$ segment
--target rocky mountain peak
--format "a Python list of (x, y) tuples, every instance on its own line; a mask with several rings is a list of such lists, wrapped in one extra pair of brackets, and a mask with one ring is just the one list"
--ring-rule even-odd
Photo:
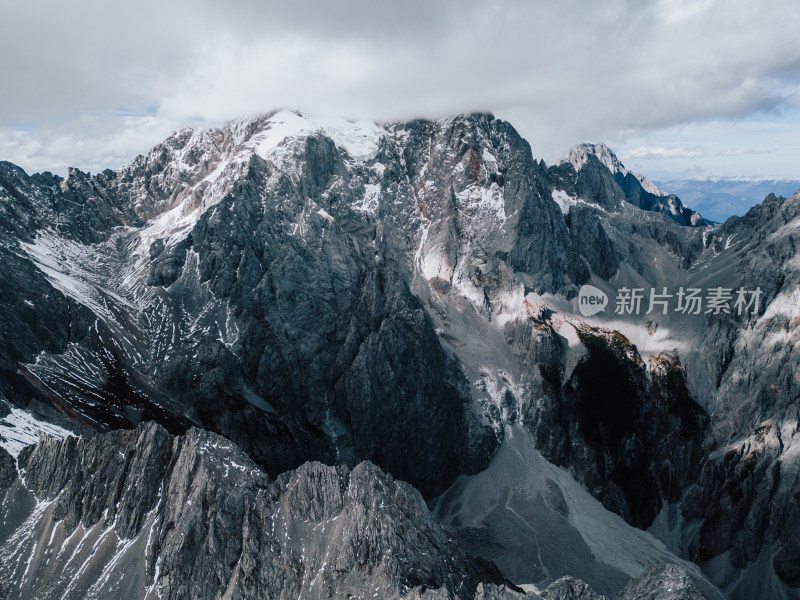
[(583, 167), (591, 156), (595, 156), (613, 173), (623, 170), (624, 167), (614, 152), (606, 145), (601, 143), (597, 144), (587, 143), (576, 145), (560, 162), (570, 162), (577, 172)]
[(601, 143), (596, 144), (588, 143), (584, 143), (575, 147), (563, 158), (561, 162), (567, 162), (573, 165), (573, 166), (578, 173), (588, 161), (590, 156), (594, 156), (615, 176), (618, 172), (623, 178), (627, 175), (630, 174), (638, 180), (644, 190), (651, 194), (658, 196), (668, 196), (668, 194), (662, 190), (654, 183), (648, 179), (643, 175), (629, 171), (622, 163), (610, 147)]
[(573, 149), (560, 163), (549, 168), (553, 182), (554, 199), (562, 206), (562, 210), (573, 204), (587, 201), (618, 213), (625, 202), (644, 210), (664, 214), (682, 225), (695, 226), (707, 226), (707, 222), (699, 213), (685, 206), (677, 196), (666, 194), (652, 182), (640, 174), (632, 172), (625, 168), (611, 149), (603, 144), (581, 144)]

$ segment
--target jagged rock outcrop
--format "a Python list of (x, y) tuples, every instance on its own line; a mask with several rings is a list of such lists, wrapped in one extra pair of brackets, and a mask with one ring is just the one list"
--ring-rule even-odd
[(84, 598), (88, 597), (165, 598), (263, 598), (397, 597), (420, 585), (472, 597), (480, 581), (499, 582), (496, 570), (467, 557), (430, 514), (420, 494), (406, 483), (396, 481), (368, 462), (351, 469), (310, 463), (273, 481), (238, 448), (217, 435), (194, 429), (177, 438), (153, 423), (88, 439), (44, 440), (19, 455), (21, 475), (3, 508), (4, 535), (0, 543), (0, 585), (6, 598)]
[(796, 307), (799, 274), (794, 259), (799, 240), (796, 227), (800, 213), (800, 193), (789, 199), (769, 196), (762, 205), (714, 230), (707, 242), (717, 257), (718, 271), (734, 291), (740, 288), (760, 289), (759, 307), (751, 306), (744, 315), (720, 315), (715, 327), (719, 334), (706, 337), (704, 350), (716, 360), (719, 395), (709, 433), (710, 454), (695, 488), (691, 489), (680, 509), (685, 519), (702, 521), (701, 529), (687, 543), (694, 560), (723, 562), (740, 569), (750, 565), (762, 575), (740, 584), (745, 590), (776, 585), (769, 563), (785, 584), (795, 588), (800, 583), (791, 565), (800, 561), (797, 545), (791, 541), (800, 529), (796, 496), (800, 475), (794, 458), (798, 442), (797, 403), (800, 386), (797, 376), (799, 355), (794, 341), (799, 323)]
[(486, 585), (482, 583), (479, 584), (475, 595), (474, 600), (518, 600), (523, 599), (534, 600), (538, 600), (536, 595), (529, 594), (514, 590), (504, 585), (500, 586), (489, 584)]
[(548, 600), (608, 600), (607, 597), (596, 593), (584, 582), (569, 576), (565, 576), (550, 584), (546, 590), (542, 593), (542, 597)]
[(676, 565), (654, 565), (649, 568), (639, 577), (630, 581), (617, 600), (710, 600), (718, 598), (718, 592), (708, 589), (707, 585), (696, 579), (683, 568)]

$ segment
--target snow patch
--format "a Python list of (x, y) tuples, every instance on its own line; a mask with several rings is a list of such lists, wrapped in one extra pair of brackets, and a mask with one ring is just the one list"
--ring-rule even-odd
[(494, 182), (488, 188), (476, 186), (471, 186), (457, 194), (457, 199), (468, 207), (476, 209), (478, 213), (483, 213), (493, 215), (499, 222), (504, 223), (506, 219), (504, 204), (504, 200), (503, 189)]
[(327, 220), (332, 223), (334, 219), (328, 212), (321, 208), (317, 211), (317, 215), (318, 214)]
[(23, 242), (20, 245), (26, 254), (46, 277), (53, 287), (68, 297), (89, 308), (96, 314), (111, 320), (113, 316), (95, 285), (87, 282), (88, 275), (81, 269), (80, 265), (90, 265), (95, 262), (90, 248), (60, 239), (52, 235), (40, 233), (32, 244)]
[(597, 204), (589, 202), (580, 198), (569, 196), (565, 190), (552, 190), (551, 195), (552, 199), (556, 202), (564, 215), (568, 214), (572, 206), (582, 204), (604, 212), (608, 212), (606, 209)]
[(351, 157), (363, 160), (374, 158), (377, 154), (380, 140), (386, 131), (373, 122), (365, 121), (352, 122), (342, 119), (317, 120), (318, 126), (333, 140), (337, 147), (346, 150)]
[(40, 436), (58, 439), (76, 435), (73, 432), (47, 422), (39, 420), (26, 411), (13, 407), (10, 414), (0, 420), (0, 446), (16, 458), (24, 447), (38, 442)]
[(381, 136), (385, 133), (384, 129), (373, 123), (364, 121), (352, 122), (342, 119), (312, 119), (284, 109), (268, 119), (266, 128), (251, 138), (248, 145), (254, 149), (256, 154), (266, 160), (281, 146), (288, 140), (321, 132), (330, 138), (338, 148), (344, 150), (353, 158), (362, 160), (374, 157), (377, 153)]
[(571, 206), (577, 204), (577, 199), (570, 196), (563, 190), (552, 190), (551, 195), (552, 199), (557, 203), (563, 214), (568, 214), (570, 210)]
[(800, 315), (800, 289), (794, 289), (790, 291), (785, 290), (778, 294), (770, 303), (766, 309), (762, 319), (768, 319), (780, 316), (785, 316), (791, 318), (796, 317)]
[(354, 210), (365, 213), (374, 214), (376, 213), (379, 205), (380, 185), (378, 184), (366, 184), (364, 187), (365, 190), (364, 195), (362, 200), (353, 205)]

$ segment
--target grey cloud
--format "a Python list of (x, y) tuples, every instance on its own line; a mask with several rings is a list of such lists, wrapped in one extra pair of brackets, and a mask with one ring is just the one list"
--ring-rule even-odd
[(7, 139), (24, 124), (49, 122), (81, 136), (75, 115), (94, 115), (103, 123), (120, 108), (140, 115), (155, 106), (152, 116), (163, 124), (184, 124), (194, 119), (209, 123), (282, 106), (313, 113), (382, 120), (438, 116), (455, 112), (489, 110), (514, 122), (541, 156), (562, 152), (574, 143), (649, 130), (691, 120), (741, 115), (767, 107), (777, 109), (797, 102), (800, 67), (800, 41), (782, 33), (800, 28), (800, 12), (792, 0), (761, 3), (703, 0), (531, 2), (423, 1), (388, 3), (361, 0), (272, 2), (254, 0), (157, 2), (150, 0), (127, 5), (84, 0), (76, 3), (34, 2), (12, 4), (0, 26), (0, 52), (11, 59), (0, 62), (0, 78), (7, 93), (0, 95), (0, 128)]

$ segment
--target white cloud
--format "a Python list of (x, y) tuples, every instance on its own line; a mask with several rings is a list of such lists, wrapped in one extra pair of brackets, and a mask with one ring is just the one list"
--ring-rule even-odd
[(675, 158), (697, 158), (705, 155), (704, 151), (696, 148), (692, 149), (680, 147), (656, 147), (640, 146), (626, 152), (626, 156), (634, 159), (651, 160), (655, 160)]
[[(189, 123), (216, 124), (225, 119), (279, 107), (296, 108), (309, 113), (389, 120), (487, 109), (513, 122), (530, 141), (536, 154), (547, 158), (560, 155), (576, 142), (629, 139), (683, 123), (746, 116), (754, 111), (796, 105), (800, 96), (800, 39), (784, 32), (800, 29), (800, 11), (793, 0), (753, 3), (740, 0), (613, 0), (603, 3), (575, 0), (554, 3), (461, 1), (382, 3), (367, 0), (270, 2), (257, 0), (114, 3), (85, 0), (69, 3), (37, 0), (7, 6), (0, 27), (0, 72), (5, 94), (0, 95), (0, 157), (21, 163), (26, 169), (57, 168), (66, 161), (109, 165), (158, 141), (162, 131)], [(128, 122), (116, 115), (121, 110), (141, 116)], [(638, 139), (640, 145), (679, 147), (682, 143), (650, 144)], [(126, 145), (140, 142), (147, 146), (135, 150)], [(85, 130), (82, 119), (96, 123)]]
[(12, 161), (30, 172), (39, 172), (47, 170), (62, 174), (71, 166), (78, 166), (84, 170), (96, 172), (109, 167), (120, 166), (138, 154), (146, 153), (154, 144), (165, 138), (179, 126), (178, 122), (152, 116), (92, 115), (81, 115), (75, 119), (56, 124), (44, 124), (33, 131), (23, 131), (6, 128), (0, 129), (0, 146), (6, 154), (14, 157)]
[[(800, 108), (783, 111), (778, 122), (775, 114), (755, 114), (748, 120), (718, 120), (688, 123), (653, 131), (617, 136), (609, 141), (625, 165), (632, 170), (643, 172), (653, 179), (666, 180), (678, 178), (690, 173), (712, 177), (724, 176), (797, 179), (799, 175), (797, 159), (800, 154)], [(674, 152), (672, 157), (658, 160), (645, 150), (653, 148), (698, 150), (704, 152), (703, 156), (677, 156), (680, 152)]]

